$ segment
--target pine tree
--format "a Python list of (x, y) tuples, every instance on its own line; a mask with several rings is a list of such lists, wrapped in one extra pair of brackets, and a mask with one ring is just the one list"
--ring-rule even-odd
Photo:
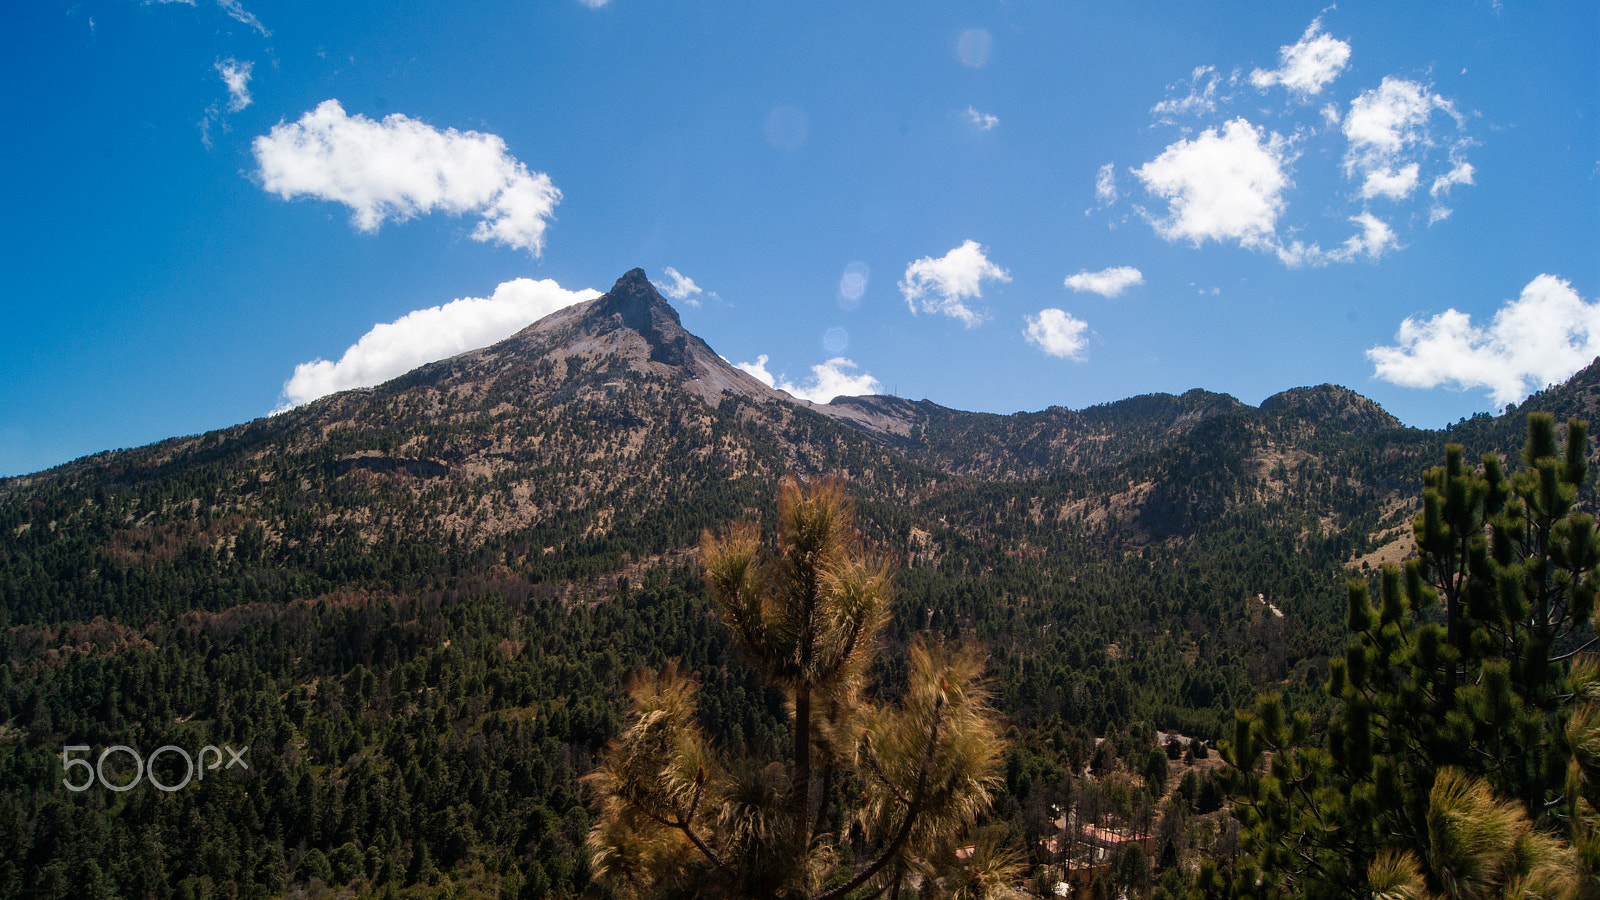
[(723, 536), (704, 535), (701, 548), (706, 582), (738, 649), (788, 699), (792, 756), (788, 761), (756, 759), (712, 746), (696, 719), (696, 681), (674, 664), (636, 677), (629, 690), (634, 710), (587, 780), (599, 811), (588, 841), (595, 878), (623, 897), (743, 897), (828, 898), (892, 896), (909, 880), (951, 896), (1003, 896), (1016, 863), (994, 842), (979, 842), (974, 853), (957, 853), (956, 839), (987, 811), (1000, 780), (1004, 745), (978, 651), (919, 638), (909, 646), (906, 689), (895, 705), (879, 702), (867, 693), (880, 632), (888, 621), (892, 568), (887, 559), (866, 546), (854, 525), (853, 505), (835, 480), (804, 487), (788, 478), (779, 489), (777, 551), (768, 557), (755, 523), (739, 522)]
[[(1600, 720), (1575, 686), (1589, 665), (1583, 653), (1593, 644), (1595, 595), (1600, 585), (1600, 531), (1576, 504), (1587, 479), (1588, 440), (1583, 422), (1569, 421), (1564, 450), (1558, 449), (1551, 417), (1531, 415), (1522, 468), (1509, 477), (1493, 454), (1469, 468), (1459, 445), (1447, 447), (1445, 464), (1425, 472), (1422, 509), (1413, 524), (1418, 557), (1381, 573), (1376, 607), (1365, 582), (1351, 582), (1347, 623), (1354, 637), (1343, 658), (1331, 661), (1328, 691), (1339, 704), (1320, 747), (1313, 744), (1307, 716), (1287, 717), (1276, 697), (1263, 698), (1253, 713), (1241, 713), (1223, 755), (1232, 767), (1236, 811), (1250, 855), (1241, 881), (1271, 892), (1307, 896), (1368, 896), (1374, 890), (1400, 896), (1495, 896), (1539, 882), (1551, 897), (1577, 890), (1582, 880), (1565, 881), (1550, 874), (1577, 863), (1569, 851), (1531, 854), (1558, 830), (1593, 858), (1593, 807), (1580, 796), (1593, 775), (1580, 760), (1591, 734), (1600, 746)], [(1475, 847), (1484, 854), (1510, 853), (1517, 866), (1473, 862)], [(1494, 835), (1472, 831), (1494, 821), (1505, 825)], [(1478, 869), (1495, 877), (1462, 875)]]

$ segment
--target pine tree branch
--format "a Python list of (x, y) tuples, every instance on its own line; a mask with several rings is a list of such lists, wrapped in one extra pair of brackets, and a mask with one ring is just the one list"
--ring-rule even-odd
[(909, 838), (916, 820), (922, 811), (921, 807), (925, 799), (926, 785), (937, 745), (944, 712), (944, 702), (942, 698), (936, 706), (928, 744), (925, 751), (914, 800), (908, 808), (899, 832), (890, 845), (879, 858), (845, 884), (818, 896), (815, 900), (838, 900), (868, 880), (897, 855)]
[(1552, 658), (1550, 662), (1555, 663), (1564, 662), (1577, 656), (1600, 642), (1600, 637), (1592, 638), (1577, 648), (1570, 652), (1557, 657)]
[(904, 796), (882, 770), (881, 766), (875, 751), (871, 748), (870, 739), (867, 743), (867, 753), (866, 758), (869, 770), (883, 785), (887, 789), (897, 802), (904, 806), (909, 806), (912, 801)]
[(675, 824), (708, 860), (720, 869), (732, 872), (731, 868), (716, 854), (694, 830), (692, 823), (703, 797), (704, 775), (703, 771), (697, 775), (695, 792), (688, 815), (684, 816), (681, 811), (675, 808), (679, 821)]

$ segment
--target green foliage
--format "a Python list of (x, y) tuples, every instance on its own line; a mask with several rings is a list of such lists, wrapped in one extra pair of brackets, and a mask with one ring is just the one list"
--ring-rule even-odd
[[(1245, 866), (1268, 890), (1306, 896), (1431, 889), (1452, 896), (1479, 896), (1460, 879), (1504, 886), (1509, 863), (1482, 862), (1483, 854), (1510, 853), (1530, 828), (1563, 829), (1582, 815), (1563, 815), (1575, 742), (1563, 742), (1562, 734), (1574, 717), (1573, 661), (1593, 640), (1594, 595), (1600, 576), (1600, 534), (1576, 502), (1587, 480), (1588, 437), (1581, 421), (1568, 423), (1565, 453), (1558, 449), (1550, 417), (1532, 415), (1521, 469), (1508, 477), (1496, 456), (1486, 455), (1478, 469), (1467, 468), (1460, 446), (1449, 447), (1444, 465), (1428, 470), (1414, 529), (1418, 557), (1381, 575), (1376, 606), (1364, 581), (1350, 583), (1347, 622), (1354, 637), (1342, 659), (1331, 660), (1328, 693), (1340, 704), (1327, 727), (1325, 747), (1312, 744), (1308, 716), (1286, 716), (1277, 697), (1264, 697), (1253, 713), (1240, 713), (1233, 740), (1222, 748), (1233, 772), (1236, 810), (1253, 856)], [(1459, 827), (1440, 824), (1472, 820), (1478, 830), (1468, 846)], [(1470, 875), (1475, 864), (1502, 875)], [(1526, 865), (1517, 878), (1543, 878)]]

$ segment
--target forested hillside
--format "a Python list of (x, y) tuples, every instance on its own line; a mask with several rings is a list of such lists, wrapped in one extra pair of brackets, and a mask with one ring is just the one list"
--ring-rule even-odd
[[(699, 538), (747, 518), (773, 534), (780, 479), (837, 476), (855, 503), (863, 536), (897, 563), (876, 678), (890, 697), (906, 684), (905, 650), (921, 632), (983, 648), (1005, 730), (1004, 781), (985, 826), (1026, 856), (1021, 886), (1034, 891), (1075, 870), (1087, 889), (1194, 890), (1199, 860), (1232, 858), (1241, 835), (1223, 807), (1214, 740), (1236, 737), (1233, 714), (1266, 690), (1320, 726), (1336, 708), (1324, 687), (1349, 635), (1347, 583), (1414, 552), (1412, 521), (1422, 503), (1422, 475), (1451, 441), (1516, 460), (1531, 410), (1587, 416), (1600, 393), (1596, 366), (1510, 411), (1433, 433), (1404, 428), (1371, 402), (1337, 386), (1291, 389), (1256, 408), (1204, 391), (1136, 398), (1086, 410), (991, 416), (892, 398), (846, 398), (822, 408), (795, 401), (730, 367), (691, 333), (636, 269), (602, 298), (561, 311), (498, 345), (421, 368), (395, 381), (224, 430), (90, 457), (0, 486), (0, 895), (37, 897), (598, 896), (583, 845), (595, 811), (578, 783), (622, 725), (629, 674), (673, 660), (698, 679), (699, 717), (716, 746), (792, 752), (783, 697), (736, 653), (701, 579)], [(1130, 834), (1150, 866), (1067, 846), (1089, 821)], [(1575, 488), (1580, 507), (1593, 497), (1588, 479)]]

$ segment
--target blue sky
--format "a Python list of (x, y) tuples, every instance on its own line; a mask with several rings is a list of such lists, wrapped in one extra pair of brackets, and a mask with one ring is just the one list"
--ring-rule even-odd
[(1600, 349), (1600, 19), (1593, 2), (1195, 3), (922, 2), (769, 4), (630, 0), (493, 3), (39, 0), (0, 11), (5, 121), (5, 326), (0, 332), (0, 476), (28, 473), (89, 453), (227, 426), (493, 340), (642, 266), (673, 297), (686, 325), (725, 357), (797, 392), (876, 391), (990, 412), (1082, 407), (1150, 392), (1209, 388), (1253, 404), (1288, 387), (1334, 381), (1369, 396), (1409, 424), (1432, 428), (1516, 400), (1588, 362)]

